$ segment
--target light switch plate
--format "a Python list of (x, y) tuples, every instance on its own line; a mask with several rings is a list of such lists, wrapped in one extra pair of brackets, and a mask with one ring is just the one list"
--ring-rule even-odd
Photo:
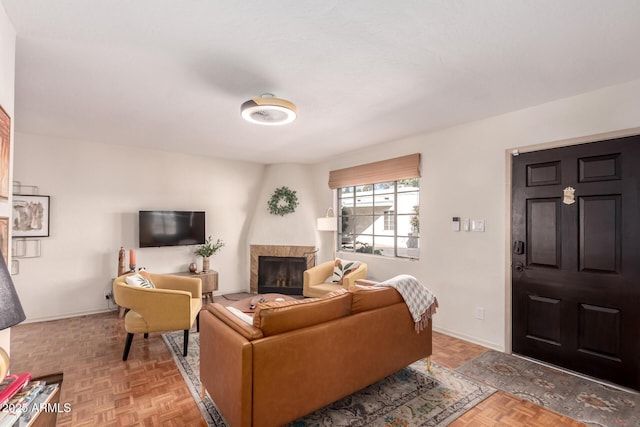
[(471, 231), (480, 232), (484, 232), (485, 230), (485, 221), (483, 220), (472, 220), (471, 223)]

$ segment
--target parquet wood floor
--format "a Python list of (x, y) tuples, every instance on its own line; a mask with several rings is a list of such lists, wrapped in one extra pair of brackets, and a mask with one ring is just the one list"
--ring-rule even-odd
[[(160, 334), (151, 334), (147, 340), (136, 335), (127, 363), (121, 360), (126, 335), (123, 322), (115, 312), (44, 322), (18, 325), (11, 330), (11, 371), (16, 372), (29, 371), (35, 376), (60, 371), (65, 372), (60, 403), (71, 403), (71, 413), (58, 413), (58, 426), (206, 426), (199, 411)], [(455, 421), (451, 426), (577, 426), (581, 424), (504, 393), (497, 392)], [(434, 348), (433, 361), (453, 370), (485, 351), (483, 347), (434, 332), (433, 341)]]

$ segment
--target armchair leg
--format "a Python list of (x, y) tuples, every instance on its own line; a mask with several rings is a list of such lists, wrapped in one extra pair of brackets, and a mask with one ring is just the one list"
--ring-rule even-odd
[(126, 340), (125, 347), (123, 355), (123, 361), (125, 361), (127, 360), (130, 349), (132, 343), (133, 335), (135, 334), (131, 333), (128, 333)]
[(199, 312), (196, 318), (196, 322), (197, 332), (199, 332), (199, 316), (200, 318)]
[(148, 333), (144, 333), (144, 339), (148, 339), (149, 334)]
[(183, 356), (186, 357), (187, 355), (188, 344), (189, 330), (184, 330), (184, 340), (183, 338), (184, 343), (183, 352)]

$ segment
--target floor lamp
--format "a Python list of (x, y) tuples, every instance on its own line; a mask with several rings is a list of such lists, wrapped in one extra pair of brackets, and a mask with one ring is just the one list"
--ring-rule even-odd
[[(0, 306), (2, 309), (0, 312), (0, 331), (16, 325), (26, 319), (26, 317), (20, 302), (2, 253), (0, 251)], [(0, 381), (4, 379), (9, 369), (9, 357), (5, 350), (0, 347)]]
[[(329, 208), (326, 213), (325, 217), (317, 218), (317, 231), (331, 231), (333, 234), (333, 258), (335, 261), (336, 253), (336, 240), (337, 222), (337, 218), (333, 214), (333, 209)], [(330, 212), (333, 215), (329, 216)]]

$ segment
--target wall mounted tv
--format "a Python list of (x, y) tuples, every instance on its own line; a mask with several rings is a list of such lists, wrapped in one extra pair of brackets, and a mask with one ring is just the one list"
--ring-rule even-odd
[(205, 212), (201, 211), (155, 211), (139, 211), (139, 248), (152, 247), (171, 246), (192, 245), (203, 244), (205, 241)]

